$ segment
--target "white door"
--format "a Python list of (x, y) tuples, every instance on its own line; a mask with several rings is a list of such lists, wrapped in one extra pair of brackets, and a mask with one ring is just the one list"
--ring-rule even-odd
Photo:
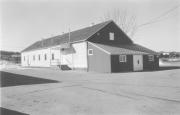
[(141, 55), (133, 55), (133, 70), (135, 71), (139, 71), (143, 70), (143, 56)]

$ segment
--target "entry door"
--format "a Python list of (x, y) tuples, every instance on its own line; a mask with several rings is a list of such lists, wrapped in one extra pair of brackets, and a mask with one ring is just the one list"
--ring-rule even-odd
[(133, 55), (133, 70), (135, 71), (139, 71), (143, 70), (143, 56), (141, 55)]

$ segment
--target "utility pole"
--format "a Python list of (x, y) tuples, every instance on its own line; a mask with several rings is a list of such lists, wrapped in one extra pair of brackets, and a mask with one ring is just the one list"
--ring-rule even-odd
[(70, 44), (70, 36), (71, 38), (70, 33), (70, 27), (69, 29), (69, 39), (68, 43)]

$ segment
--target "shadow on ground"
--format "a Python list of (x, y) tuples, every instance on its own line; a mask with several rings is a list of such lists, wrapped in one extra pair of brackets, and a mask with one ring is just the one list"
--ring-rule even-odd
[(169, 70), (180, 69), (180, 66), (166, 66), (164, 67), (159, 67), (158, 69), (150, 70), (144, 70), (145, 72), (148, 71), (162, 71)]
[(24, 85), (40, 84), (51, 83), (56, 83), (59, 81), (53, 80), (40, 78), (34, 77), (23, 75), (11, 73), (2, 71), (0, 71), (1, 86), (0, 84), (0, 86), (3, 87), (15, 86)]
[(1, 107), (0, 110), (0, 114), (3, 115), (29, 115), (24, 113), (23, 113), (12, 110), (11, 110), (4, 108)]
[(168, 66), (164, 67), (159, 67), (159, 71), (164, 70), (169, 70), (176, 69), (180, 69), (180, 66)]
[(126, 71), (116, 72), (112, 72), (115, 73), (126, 73), (139, 72), (149, 72), (162, 71), (171, 70), (180, 69), (180, 66), (163, 66), (165, 67), (160, 67), (156, 69), (152, 68), (151, 69), (147, 69), (140, 71)]

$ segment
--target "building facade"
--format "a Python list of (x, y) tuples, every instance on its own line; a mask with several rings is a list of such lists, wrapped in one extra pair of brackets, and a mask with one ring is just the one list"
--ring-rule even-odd
[(107, 73), (115, 72), (130, 71), (136, 71), (149, 70), (158, 69), (159, 65), (158, 53), (146, 48), (136, 44), (134, 44), (132, 40), (112, 21), (108, 21), (89, 27), (85, 28), (61, 35), (50, 38), (40, 41), (36, 42), (28, 47), (22, 51), (21, 56), (21, 60), (22, 66), (31, 67), (52, 67), (57, 66), (63, 69), (67, 69), (91, 71)]

